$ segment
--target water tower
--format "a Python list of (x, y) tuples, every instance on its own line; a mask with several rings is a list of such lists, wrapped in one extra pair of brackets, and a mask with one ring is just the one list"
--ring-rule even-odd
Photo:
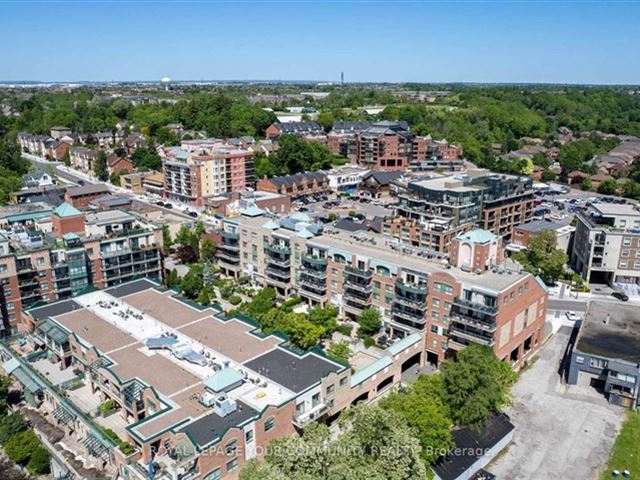
[(166, 76), (162, 78), (161, 81), (165, 88), (165, 91), (169, 91), (170, 87), (171, 79), (168, 77)]

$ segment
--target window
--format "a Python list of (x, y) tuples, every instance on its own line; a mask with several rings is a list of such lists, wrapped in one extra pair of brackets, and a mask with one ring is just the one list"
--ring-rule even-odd
[(622, 250), (622, 254), (621, 256), (626, 258), (630, 256), (630, 251), (626, 249), (624, 250)]
[(238, 441), (234, 440), (230, 442), (225, 446), (225, 451), (227, 455), (234, 455), (237, 450), (237, 442)]
[(624, 238), (623, 242), (623, 246), (631, 246), (632, 241), (631, 238)]
[(36, 261), (37, 266), (44, 266), (45, 262), (45, 259), (42, 257), (38, 257)]
[(450, 310), (452, 306), (451, 302), (444, 302), (444, 307), (446, 310)]
[(627, 382), (634, 383), (636, 382), (636, 378), (634, 376), (625, 374), (618, 372), (615, 375), (617, 379)]
[(607, 364), (607, 361), (601, 359), (595, 358), (591, 358), (590, 361), (590, 366), (596, 368), (606, 368)]
[(204, 477), (204, 480), (220, 480), (222, 476), (221, 474), (221, 470), (222, 469), (218, 468), (208, 474)]
[(275, 418), (273, 417), (271, 417), (267, 419), (264, 424), (264, 432), (269, 431), (273, 429), (275, 425)]
[(443, 293), (447, 294), (451, 294), (453, 293), (453, 289), (450, 285), (438, 282), (435, 282), (434, 287), (434, 289)]
[(440, 315), (439, 314), (438, 312), (432, 311), (432, 315), (431, 315), (433, 319), (438, 320)]
[(335, 386), (334, 384), (327, 386), (327, 395), (329, 396), (334, 394), (335, 392)]
[(439, 308), (440, 306), (440, 299), (436, 298), (433, 298), (432, 303), (433, 308)]
[(236, 458), (234, 458), (234, 459), (228, 462), (226, 466), (227, 472), (229, 472), (233, 470), (238, 467), (239, 463), (238, 459)]
[(576, 363), (579, 364), (583, 364), (584, 362), (584, 357), (580, 356), (577, 356), (576, 359)]
[(6, 273), (8, 270), (8, 266), (5, 264), (1, 265), (0, 266), (0, 273)]
[(438, 330), (439, 331), (437, 326), (433, 325), (431, 327), (431, 332), (437, 334), (438, 334)]
[(619, 268), (627, 268), (628, 264), (628, 262), (626, 261), (620, 261), (619, 264)]
[(347, 384), (348, 378), (346, 377), (344, 377), (340, 379), (340, 383), (339, 381), (341, 387), (345, 386)]

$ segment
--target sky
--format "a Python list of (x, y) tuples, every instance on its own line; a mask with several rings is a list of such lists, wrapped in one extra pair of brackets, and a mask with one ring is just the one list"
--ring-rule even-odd
[(435, 1), (424, 0), (402, 1), (301, 1), (164, 0), (149, 1), (87, 0), (67, 1), (45, 0), (0, 0), (0, 80), (77, 81), (110, 81), (155, 80), (167, 76), (177, 80), (302, 80), (337, 81), (343, 71), (347, 82), (528, 82), (599, 84), (640, 84), (640, 1)]

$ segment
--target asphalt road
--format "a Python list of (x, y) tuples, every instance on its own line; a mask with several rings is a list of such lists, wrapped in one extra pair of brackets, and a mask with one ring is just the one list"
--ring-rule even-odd
[(548, 310), (572, 311), (581, 312), (586, 311), (587, 304), (587, 300), (580, 300), (554, 299), (550, 298), (548, 305)]

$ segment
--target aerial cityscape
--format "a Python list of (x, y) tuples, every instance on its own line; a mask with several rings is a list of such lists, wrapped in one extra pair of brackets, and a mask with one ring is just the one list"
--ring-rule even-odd
[(638, 60), (640, 7), (632, 2), (301, 2), (110, 1), (102, 2), (1, 2), (0, 108), (0, 480), (531, 480), (640, 479), (640, 69)]

